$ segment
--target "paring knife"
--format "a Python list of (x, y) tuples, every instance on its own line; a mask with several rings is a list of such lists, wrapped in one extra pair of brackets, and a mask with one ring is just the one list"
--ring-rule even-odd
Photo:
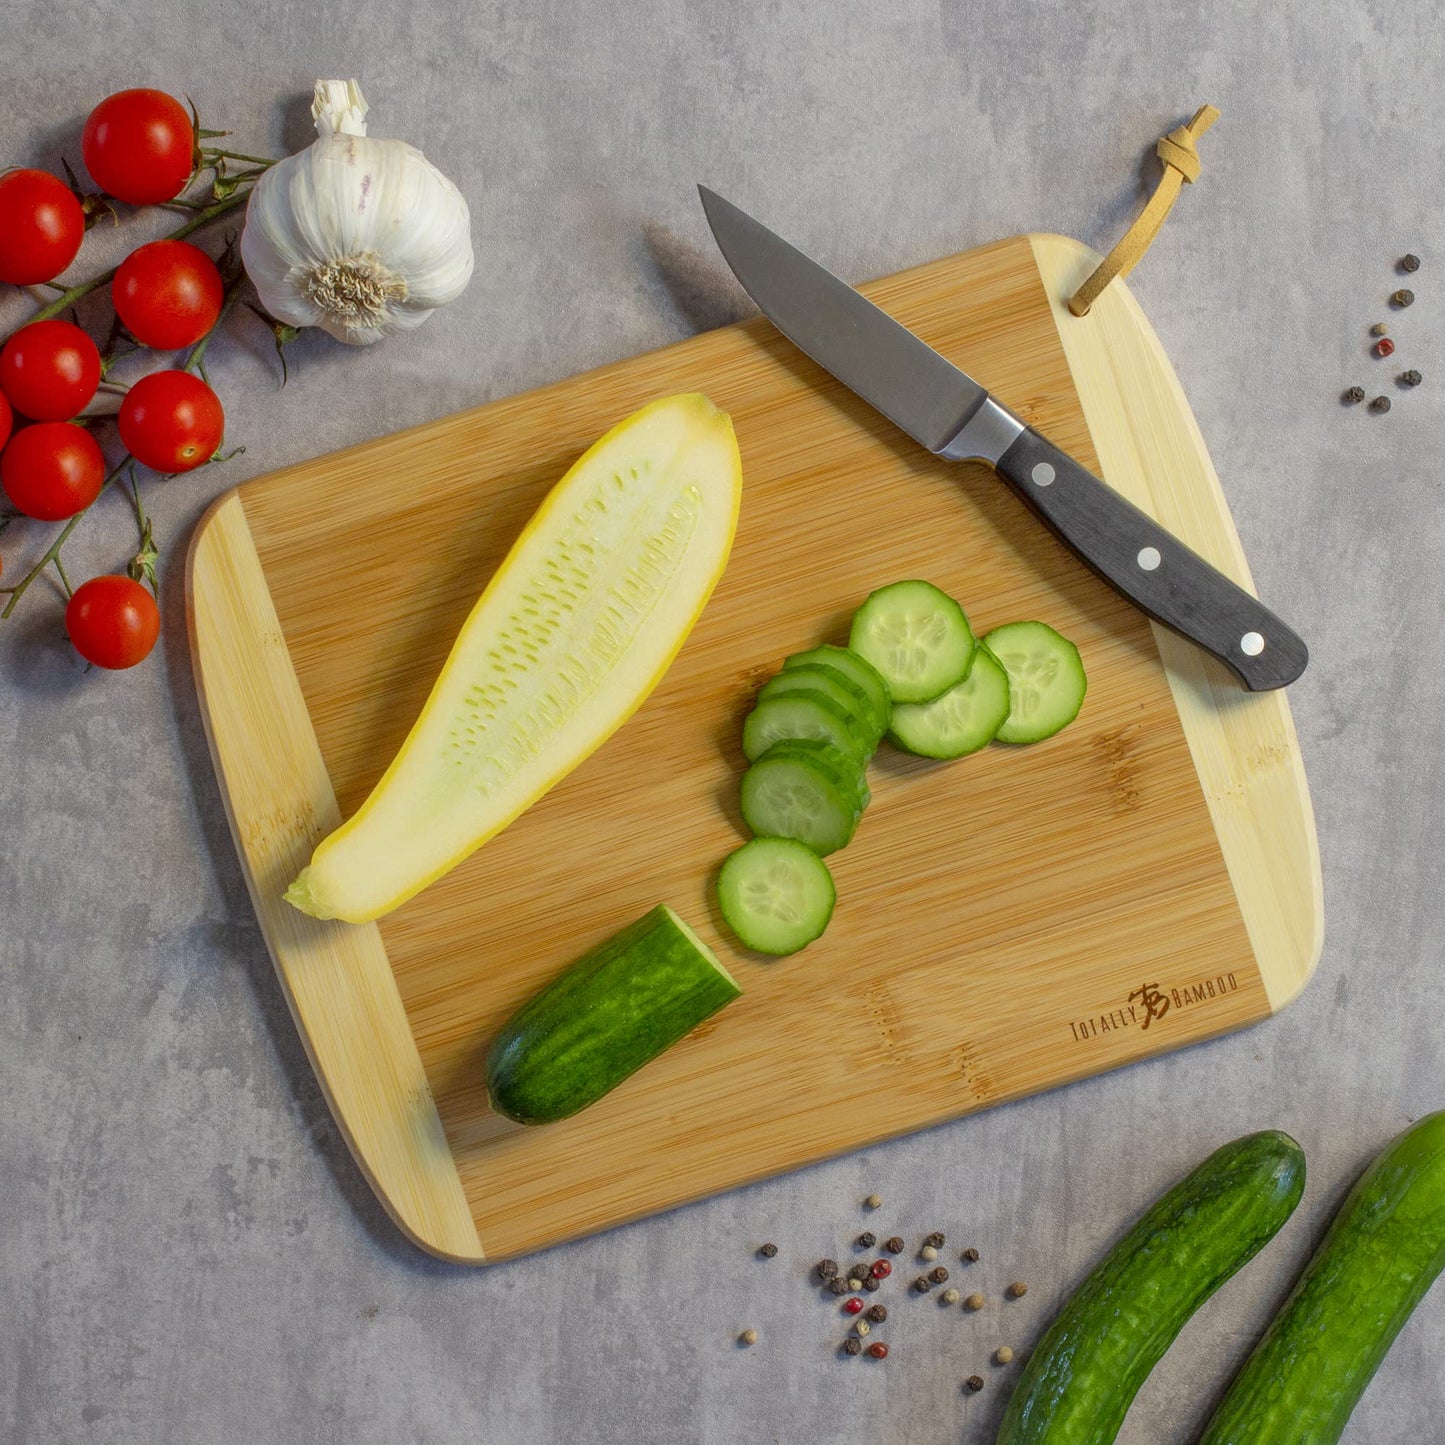
[(1309, 657), (1302, 639), (1262, 604), (988, 394), (987, 390), (867, 299), (714, 191), (698, 186), (707, 218), (723, 256), (742, 285), (777, 328), (805, 353), (934, 454), (953, 460), (978, 459), (989, 463), (1080, 558), (1138, 608), (1219, 657), (1255, 692), (1287, 686), (1303, 673)]

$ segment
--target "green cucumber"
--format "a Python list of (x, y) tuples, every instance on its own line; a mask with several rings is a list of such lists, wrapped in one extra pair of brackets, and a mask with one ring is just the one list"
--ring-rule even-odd
[(987, 746), (1010, 715), (1009, 677), (1001, 664), (984, 648), (977, 652), (967, 678), (930, 703), (900, 704), (893, 709), (890, 736), (898, 746), (911, 753), (929, 758), (950, 759), (964, 756)]
[(868, 695), (881, 735), (887, 731), (891, 709), (891, 699), (886, 682), (876, 668), (861, 656), (847, 648), (825, 644), (788, 657), (784, 663), (784, 672), (817, 663), (829, 666), (846, 675)]
[(845, 789), (853, 796), (859, 809), (865, 809), (871, 800), (871, 792), (867, 783), (866, 766), (854, 757), (816, 739), (782, 739), (771, 747), (763, 756), (768, 758), (779, 757), (805, 758), (812, 761), (840, 787)]
[(717, 883), (719, 905), (725, 921), (747, 948), (777, 956), (792, 954), (822, 935), (831, 917), (836, 897), (833, 881), (824, 861), (804, 843), (784, 838), (756, 838), (734, 852), (724, 861)]
[(826, 695), (847, 713), (851, 727), (860, 744), (869, 755), (875, 750), (883, 734), (867, 693), (846, 675), (828, 664), (819, 663), (782, 670), (763, 685), (758, 694), (758, 701), (801, 691), (816, 691)]
[(743, 750), (749, 761), (755, 761), (776, 742), (787, 739), (814, 739), (825, 742), (864, 764), (871, 753), (845, 710), (822, 693), (812, 690), (804, 690), (759, 701), (745, 719), (743, 729)]
[(741, 785), (741, 813), (755, 836), (796, 839), (823, 856), (842, 848), (850, 841), (864, 809), (858, 779), (844, 771), (848, 765), (843, 755), (823, 745), (815, 756), (782, 742), (769, 749), (745, 772)]
[(1011, 711), (996, 735), (998, 741), (1017, 744), (1034, 743), (1056, 734), (1079, 714), (1088, 684), (1077, 647), (1046, 624), (1034, 620), (1003, 625), (986, 634), (981, 643), (1007, 671)]
[(741, 989), (709, 949), (671, 909), (661, 905), (584, 955), (509, 1018), (491, 1045), (486, 1059), (486, 1082), (492, 1109), (525, 1125), (561, 1120), (592, 1104), (740, 994)]
[(1426, 1116), (1394, 1139), (1356, 1183), (1286, 1302), (1235, 1379), (1204, 1432), (1199, 1445), (1334, 1445), (1396, 1336), (1445, 1265), (1445, 1111)]
[(1288, 1135), (1272, 1131), (1250, 1135), (1224, 1145), (1154, 1204), (1116, 1244), (1063, 1307), (1032, 1354), (1007, 1405), (995, 1445), (1106, 1445), (1115, 1440), (1128, 1408), (1148, 1374), (1198, 1307), (1270, 1240), (1294, 1210), (1304, 1188), (1304, 1153)]
[(977, 646), (966, 615), (958, 603), (931, 583), (917, 579), (890, 584), (871, 593), (853, 616), (848, 648), (868, 661), (884, 679), (893, 703), (921, 703), (931, 701), (966, 678)]

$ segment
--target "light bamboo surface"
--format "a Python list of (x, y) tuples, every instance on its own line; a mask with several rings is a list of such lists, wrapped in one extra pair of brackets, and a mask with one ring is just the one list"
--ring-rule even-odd
[[(989, 472), (932, 459), (757, 320), (257, 480), (218, 506), (193, 545), (191, 583), (198, 682), (240, 852), (284, 987), (332, 1104), (371, 1181), (411, 1237), (449, 1258), (501, 1259), (1241, 1026), (1297, 992), (1319, 954), (1319, 875), (1310, 810), (1284, 695), (1247, 696), (1190, 648), (1155, 631), (1051, 537)], [(658, 394), (702, 390), (734, 416), (745, 466), (743, 514), (730, 567), (693, 635), (651, 699), (603, 748), (504, 833), (378, 926), (317, 925), (278, 902), (280, 891), (313, 842), (364, 798), (409, 727), (467, 610), (550, 484), (610, 424)], [(840, 901), (826, 937), (793, 959), (771, 962), (738, 950), (718, 918), (710, 887), (720, 860), (741, 841), (739, 728), (753, 690), (792, 650), (845, 637), (850, 611), (869, 589), (904, 576), (925, 576), (960, 597), (979, 631), (1013, 618), (1042, 617), (1079, 643), (1091, 684), (1079, 721), (1047, 743), (936, 765), (882, 750), (870, 776), (874, 800), (851, 847), (831, 859)], [(869, 294), (1085, 462), (1238, 577), (1248, 577), (1209, 459), (1162, 350), (1120, 283), (1078, 320), (1062, 304), (1092, 254), (1060, 237), (1015, 238), (871, 284)], [(658, 902), (671, 903), (719, 951), (745, 995), (577, 1119), (528, 1130), (487, 1110), (481, 1061), (496, 1026), (580, 952)]]

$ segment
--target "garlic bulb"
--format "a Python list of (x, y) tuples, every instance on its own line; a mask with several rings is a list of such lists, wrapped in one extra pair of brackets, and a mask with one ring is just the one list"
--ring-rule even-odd
[(464, 290), (474, 268), (468, 207), (462, 195), (417, 149), (401, 141), (368, 138), (364, 119), (368, 108), (356, 81), (317, 81), (312, 109), (319, 138), (304, 150), (276, 163), (258, 179), (249, 200), (241, 245), (242, 260), (266, 310), (279, 321), (298, 327), (317, 326), (347, 344), (369, 344), (394, 331), (411, 329)]

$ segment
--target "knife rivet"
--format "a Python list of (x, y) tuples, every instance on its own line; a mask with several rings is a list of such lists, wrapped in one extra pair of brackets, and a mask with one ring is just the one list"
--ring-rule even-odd
[(1240, 641), (1240, 649), (1245, 655), (1253, 657), (1261, 654), (1265, 647), (1265, 641), (1259, 633), (1251, 631), (1245, 634)]
[(1047, 462), (1040, 462), (1033, 467), (1030, 475), (1034, 483), (1041, 487), (1045, 487), (1053, 483), (1056, 478), (1055, 468)]
[(1151, 546), (1147, 546), (1139, 551), (1136, 561), (1138, 566), (1144, 571), (1153, 571), (1160, 566), (1162, 559), (1159, 550)]

